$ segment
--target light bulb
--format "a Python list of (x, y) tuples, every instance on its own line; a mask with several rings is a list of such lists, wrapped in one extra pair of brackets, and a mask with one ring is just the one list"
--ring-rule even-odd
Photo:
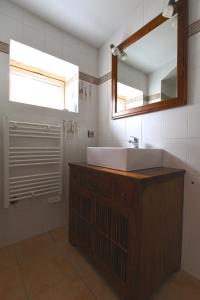
[(120, 56), (122, 61), (128, 60), (127, 59), (128, 56), (126, 52), (122, 50), (121, 53), (121, 55)]
[(173, 16), (174, 10), (174, 6), (170, 4), (168, 5), (167, 6), (163, 11), (162, 16), (167, 18), (171, 18)]
[(115, 56), (118, 56), (120, 53), (119, 49), (112, 44), (110, 46), (112, 54)]
[(174, 16), (173, 17), (171, 20), (173, 21), (171, 21), (172, 27), (177, 28), (177, 14)]

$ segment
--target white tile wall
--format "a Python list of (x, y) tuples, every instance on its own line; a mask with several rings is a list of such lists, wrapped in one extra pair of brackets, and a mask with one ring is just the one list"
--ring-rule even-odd
[(194, 68), (200, 67), (200, 59), (199, 55), (200, 49), (200, 42), (199, 37), (200, 33), (198, 33), (190, 37), (189, 42), (189, 48), (188, 46), (189, 55), (188, 59), (189, 63), (189, 70), (192, 69), (196, 69)]
[(162, 114), (162, 136), (165, 138), (186, 138), (188, 134), (188, 114), (186, 109), (184, 108), (177, 108), (179, 109), (175, 109), (164, 111)]
[[(165, 149), (164, 160), (164, 166), (182, 168), (187, 171), (185, 189), (184, 222), (182, 268), (200, 278), (200, 262), (199, 258), (200, 248), (200, 228), (199, 224), (200, 216), (200, 116), (200, 86), (199, 82), (200, 74), (200, 32), (189, 39), (189, 52), (188, 97), (188, 105), (186, 106), (161, 112), (148, 114), (138, 117), (133, 117), (125, 119), (125, 132), (124, 129), (124, 123), (121, 124), (122, 128), (119, 128), (120, 122), (115, 126), (110, 124), (117, 122), (111, 120), (109, 107), (111, 102), (111, 86), (109, 82), (99, 86), (99, 146), (116, 144), (112, 137), (116, 140), (117, 134), (117, 130), (119, 131), (117, 145), (126, 145), (129, 135), (137, 135), (140, 139), (140, 144), (144, 147), (157, 148), (161, 148)], [(136, 20), (132, 28), (126, 24), (130, 24), (130, 20), (119, 29), (100, 50), (99, 55), (100, 75), (111, 70), (109, 44), (113, 42), (117, 44), (121, 42), (135, 31), (136, 27), (146, 23), (160, 13), (167, 0), (154, 0), (156, 1), (143, 0), (140, 5), (132, 16), (132, 20)], [(200, 18), (200, 0), (189, 0), (189, 5), (190, 23)], [(125, 36), (121, 34), (125, 27), (129, 29), (126, 32)], [(194, 178), (195, 184), (190, 184)], [(124, 131), (124, 136), (121, 135)]]
[(189, 104), (200, 103), (200, 86), (199, 82), (200, 70), (200, 65), (195, 67), (191, 67), (189, 64), (188, 77), (188, 102)]
[(189, 0), (189, 22), (190, 24), (197, 20), (198, 20), (199, 16), (200, 8), (200, 1), (196, 0)]
[(187, 141), (184, 139), (165, 139), (161, 141), (160, 146), (161, 148), (165, 150), (164, 153), (164, 159), (163, 164), (168, 167), (170, 167), (186, 169), (187, 151)]
[(0, 16), (1, 24), (6, 24), (1, 26), (0, 27), (0, 39), (2, 42), (9, 43), (10, 38), (11, 39), (15, 39), (19, 41), (23, 40), (22, 39), (22, 31), (23, 27), (22, 23), (15, 19), (10, 16), (4, 14), (0, 12)]
[[(96, 145), (97, 123), (97, 86), (92, 86), (92, 98), (84, 101), (80, 100), (79, 114), (72, 113), (9, 102), (9, 56), (0, 52), (0, 158), (0, 247), (6, 245), (42, 232), (47, 231), (67, 223), (68, 180), (68, 161), (86, 161), (86, 149), (87, 145)], [(2, 153), (2, 115), (6, 115), (15, 120), (21, 120), (33, 122), (38, 122), (57, 123), (63, 120), (73, 120), (78, 122), (79, 136), (70, 141), (66, 139), (65, 144), (65, 157), (64, 161), (65, 167), (65, 197), (62, 202), (55, 204), (49, 204), (46, 197), (33, 201), (29, 200), (20, 203), (16, 206), (6, 210), (2, 208), (2, 201), (3, 197), (2, 190), (2, 181), (3, 177), (2, 170), (2, 164), (3, 160)], [(56, 56), (60, 58), (79, 65), (81, 71), (97, 77), (98, 70), (97, 66), (98, 62), (98, 51), (73, 37), (38, 19), (5, 0), (0, 0), (0, 41), (8, 42), (11, 38)], [(95, 139), (87, 139), (87, 129), (95, 131)]]
[(188, 110), (188, 136), (191, 138), (200, 138), (200, 130), (199, 121), (200, 115), (200, 104), (196, 105), (192, 105)]
[(43, 31), (33, 27), (26, 24), (23, 28), (23, 40), (24, 44), (25, 44), (31, 47), (42, 50), (42, 52), (45, 48), (45, 31)]
[(156, 112), (154, 113), (142, 115), (142, 138), (145, 139), (156, 139), (161, 138), (162, 128), (162, 121), (161, 116), (162, 116), (161, 112)]
[(131, 136), (136, 136), (141, 142), (142, 132), (142, 117), (140, 116), (133, 116), (135, 117), (126, 118), (125, 121), (125, 136), (127, 141), (130, 137)]
[(187, 159), (188, 169), (190, 173), (193, 173), (197, 175), (200, 175), (200, 139), (188, 139), (187, 142)]

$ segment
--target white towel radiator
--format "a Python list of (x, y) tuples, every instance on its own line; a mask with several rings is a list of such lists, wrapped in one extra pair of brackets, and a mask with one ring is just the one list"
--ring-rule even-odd
[(4, 122), (4, 139), (3, 143), (4, 147), (4, 207), (7, 208), (14, 202), (27, 199), (34, 198), (45, 195), (55, 196), (61, 201), (62, 191), (63, 165), (63, 144), (63, 126), (46, 124), (32, 123), (17, 121), (12, 121), (5, 117)]

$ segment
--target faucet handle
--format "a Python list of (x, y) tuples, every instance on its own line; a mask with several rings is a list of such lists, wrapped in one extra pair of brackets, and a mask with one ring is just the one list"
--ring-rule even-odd
[(130, 138), (133, 138), (134, 142), (139, 142), (139, 138), (138, 138), (134, 136), (130, 136)]
[(133, 144), (134, 148), (139, 148), (139, 138), (138, 138), (134, 136), (130, 136), (130, 138), (133, 138), (128, 141), (130, 144)]

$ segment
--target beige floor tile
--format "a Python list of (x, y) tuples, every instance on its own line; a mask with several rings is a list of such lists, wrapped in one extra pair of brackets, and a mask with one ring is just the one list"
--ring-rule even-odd
[(190, 275), (184, 272), (178, 272), (171, 277), (155, 295), (152, 299), (153, 300), (199, 300), (200, 298), (200, 281), (194, 278)]
[(40, 235), (39, 235), (23, 241), (19, 242), (15, 244), (15, 249), (17, 256), (19, 262), (22, 263), (33, 258), (33, 257), (40, 256), (43, 254), (45, 255), (46, 253), (46, 251), (48, 251), (54, 247), (54, 244), (51, 237), (48, 233)]
[(88, 267), (84, 268), (80, 271), (80, 275), (83, 281), (89, 289), (91, 289), (95, 295), (98, 300), (119, 300), (119, 298), (107, 283), (99, 274), (96, 270), (91, 267), (87, 266)]
[(71, 280), (72, 281), (66, 279), (54, 287), (46, 291), (42, 294), (40, 295), (36, 298), (33, 299), (36, 300), (94, 300), (96, 299), (94, 295), (85, 285), (79, 278), (75, 278), (77, 279)]
[(90, 265), (88, 261), (84, 255), (76, 248), (70, 245), (69, 242), (67, 242), (57, 245), (57, 249), (59, 249), (61, 253), (65, 254), (69, 258), (70, 262), (72, 262), (76, 268), (77, 270), (81, 270), (82, 268), (87, 266)]
[(51, 286), (56, 284), (65, 278), (71, 279), (77, 276), (77, 271), (74, 266), (65, 255), (63, 255), (58, 249), (54, 249), (49, 251), (46, 255), (46, 257), (43, 255), (40, 257), (35, 258), (25, 262), (20, 265), (20, 268), (22, 275), (27, 291), (28, 295), (31, 297), (35, 296), (39, 294)]
[[(67, 238), (67, 232), (65, 228), (59, 228), (48, 233), (34, 237), (18, 243), (13, 246), (0, 249), (0, 300), (27, 300), (26, 293), (31, 300), (112, 300), (120, 300), (108, 284), (91, 265), (87, 260), (76, 248), (71, 246)], [(181, 271), (172, 276), (150, 300), (200, 300), (200, 281), (188, 274)]]
[(66, 228), (64, 227), (60, 228), (58, 228), (49, 232), (51, 236), (55, 243), (56, 242), (67, 242), (68, 240), (68, 232)]
[(21, 279), (19, 270), (17, 266), (9, 268), (3, 270), (3, 269), (0, 268), (0, 299), (3, 300), (23, 300), (27, 299), (26, 296), (25, 289), (23, 285), (23, 283)]
[(0, 251), (0, 270), (17, 265), (17, 261), (14, 247), (10, 246), (9, 247), (1, 248)]

